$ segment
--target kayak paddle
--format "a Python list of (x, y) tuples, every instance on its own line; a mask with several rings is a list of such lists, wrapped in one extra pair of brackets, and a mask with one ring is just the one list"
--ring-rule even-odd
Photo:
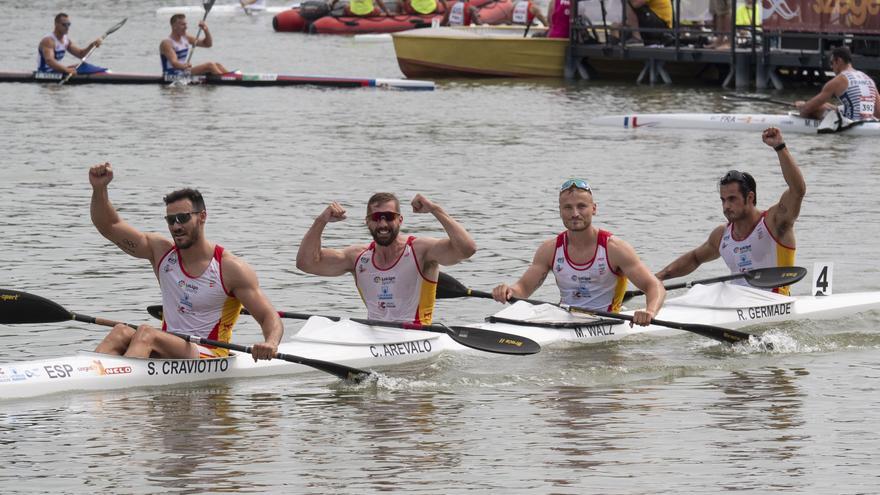
[[(195, 38), (195, 42), (192, 46), (189, 52), (186, 60), (186, 64), (189, 64), (196, 47), (197, 47), (198, 41), (202, 31), (202, 29), (200, 25)], [(206, 19), (216, 0), (204, 0), (203, 6), (205, 11), (202, 20), (203, 23)]]
[[(136, 325), (71, 312), (55, 302), (39, 296), (14, 290), (0, 289), (0, 324), (50, 323), (73, 320), (105, 326), (112, 327), (120, 323), (136, 329)], [(311, 367), (334, 375), (344, 380), (349, 380), (359, 383), (371, 373), (366, 371), (330, 362), (306, 358), (282, 353), (276, 353), (275, 358)], [(169, 332), (187, 341), (201, 344), (214, 346), (250, 354), (252, 347), (223, 342), (175, 332)]]
[[(349, 320), (365, 325), (426, 331), (446, 334), (461, 345), (486, 352), (515, 355), (528, 355), (537, 353), (541, 349), (538, 343), (530, 339), (512, 334), (477, 328), (457, 326), (449, 326), (437, 323), (428, 325), (413, 323), (392, 322), (370, 319), (348, 318)], [(335, 321), (341, 321), (343, 317), (279, 311), (279, 316), (283, 318), (298, 319), (304, 320), (314, 316), (319, 316)], [(147, 308), (148, 312), (153, 316), (162, 319), (162, 305), (152, 305)], [(249, 314), (246, 309), (242, 309), (241, 314)]]
[[(792, 266), (794, 267), (774, 267), (755, 269), (739, 273), (681, 283), (672, 284), (663, 286), (668, 290), (690, 288), (694, 285), (702, 285), (744, 278), (748, 284), (754, 287), (765, 289), (781, 287), (793, 284), (801, 280), (807, 274), (807, 270), (802, 267)], [(642, 290), (631, 290), (625, 292), (624, 301), (636, 296), (644, 294)]]
[(731, 95), (725, 95), (721, 97), (725, 100), (732, 101), (753, 101), (764, 102), (784, 106), (790, 107), (794, 107), (794, 103), (792, 102), (775, 99), (769, 97), (761, 96), (755, 96), (736, 94)]
[[(112, 27), (103, 34), (100, 38), (101, 42), (108, 36), (122, 27), (127, 21), (127, 17)], [(77, 69), (84, 64), (89, 57), (97, 48), (97, 46), (93, 46), (85, 55), (80, 61), (80, 63), (74, 68)], [(65, 84), (76, 72), (72, 73), (68, 73), (60, 82), (59, 80), (59, 85)]]
[[(757, 337), (745, 332), (709, 325), (674, 322), (652, 319), (651, 324), (688, 331), (723, 342), (732, 344), (742, 342), (748, 342), (751, 337)], [(438, 297), (444, 298), (467, 297), (493, 298), (491, 293), (475, 290), (466, 287), (455, 278), (445, 273), (441, 272), (438, 282)], [(527, 299), (511, 298), (511, 303), (520, 300), (533, 304), (548, 304), (559, 307), (569, 312), (580, 313), (624, 320), (633, 321), (633, 316), (598, 310), (588, 310), (567, 305)]]

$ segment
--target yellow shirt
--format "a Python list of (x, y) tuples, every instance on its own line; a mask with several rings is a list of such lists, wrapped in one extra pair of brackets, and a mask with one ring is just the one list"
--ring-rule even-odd
[[(736, 9), (736, 22), (737, 26), (752, 26), (752, 19), (753, 9), (747, 5), (742, 5)], [(755, 26), (761, 26), (762, 22), (762, 14), (759, 4), (757, 11), (755, 22)]]
[(671, 0), (647, 0), (646, 6), (650, 8), (658, 17), (666, 23), (667, 27), (671, 28), (673, 15)]

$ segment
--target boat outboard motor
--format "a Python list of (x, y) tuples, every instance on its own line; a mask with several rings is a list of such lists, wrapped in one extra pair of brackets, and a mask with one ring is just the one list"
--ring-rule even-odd
[(322, 0), (307, 0), (301, 3), (299, 11), (301, 16), (309, 22), (313, 21), (330, 14), (329, 4)]

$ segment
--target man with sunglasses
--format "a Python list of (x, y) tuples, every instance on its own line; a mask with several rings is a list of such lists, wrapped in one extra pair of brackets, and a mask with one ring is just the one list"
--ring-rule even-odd
[(69, 39), (68, 34), (71, 24), (69, 17), (66, 13), (60, 13), (55, 16), (53, 31), (40, 40), (38, 51), (38, 65), (37, 72), (52, 73), (62, 73), (67, 74), (105, 72), (106, 69), (83, 62), (77, 70), (76, 65), (67, 66), (61, 63), (64, 56), (68, 52), (81, 59), (94, 47), (100, 46), (102, 42), (101, 38), (96, 39), (84, 48), (80, 48)]
[(109, 200), (108, 187), (113, 178), (113, 170), (109, 162), (90, 167), (89, 178), (93, 190), (91, 202), (91, 219), (100, 233), (131, 256), (149, 260), (160, 285), (164, 316), (161, 331), (145, 323), (136, 330), (121, 324), (114, 327), (98, 346), (95, 352), (132, 357), (191, 358), (209, 358), (229, 355), (225, 349), (200, 346), (186, 341), (167, 332), (172, 331), (228, 342), (243, 305), (261, 326), (265, 341), (253, 345), (252, 354), (255, 360), (270, 359), (275, 355), (283, 333), (283, 327), (279, 316), (261, 289), (256, 275), (248, 264), (205, 237), (206, 209), (201, 193), (193, 189), (182, 189), (165, 196), (166, 220), (172, 240), (157, 233), (143, 233), (122, 220)]
[[(798, 217), (806, 189), (804, 177), (787, 147), (779, 128), (767, 128), (762, 135), (763, 141), (777, 153), (782, 175), (788, 187), (782, 194), (778, 202), (765, 210), (756, 208), (756, 181), (749, 173), (731, 170), (719, 180), (719, 191), (723, 213), (729, 223), (717, 226), (703, 244), (681, 256), (655, 275), (661, 280), (684, 276), (696, 270), (701, 264), (721, 257), (733, 274), (755, 269), (782, 266), (793, 266), (795, 259), (795, 241), (794, 224)], [(786, 295), (790, 292), (788, 286), (772, 290)], [(746, 285), (742, 279), (733, 283)]]
[(316, 219), (303, 238), (296, 257), (296, 268), (313, 275), (334, 276), (352, 273), (358, 290), (368, 310), (368, 317), (375, 320), (429, 324), (432, 320), (440, 265), (449, 266), (471, 257), (476, 251), (476, 244), (466, 230), (439, 206), (418, 193), (411, 201), (413, 212), (419, 214), (431, 213), (440, 223), (449, 237), (442, 239), (399, 235), (403, 219), (398, 198), (390, 193), (376, 193), (367, 201), (366, 224), (373, 239), (372, 243), (351, 245), (341, 250), (322, 247), (321, 236), (327, 224), (346, 219), (346, 210), (337, 202), (331, 203)]
[(629, 244), (592, 224), (592, 219), (597, 210), (590, 185), (584, 179), (568, 179), (561, 185), (559, 193), (559, 212), (566, 230), (544, 241), (537, 250), (531, 264), (517, 282), (512, 285), (501, 284), (493, 289), (493, 298), (500, 302), (506, 302), (513, 298), (528, 298), (541, 286), (548, 273), (553, 272), (560, 294), (561, 303), (589, 310), (619, 311), (627, 286), (627, 278), (646, 294), (646, 308), (635, 312), (632, 323), (644, 326), (649, 324), (659, 311), (665, 298), (666, 290), (639, 258), (635, 251)]

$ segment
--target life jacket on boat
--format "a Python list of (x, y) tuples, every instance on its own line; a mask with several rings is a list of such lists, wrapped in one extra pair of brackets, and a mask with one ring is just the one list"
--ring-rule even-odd
[[(733, 224), (729, 223), (723, 233), (719, 247), (719, 253), (730, 270), (734, 274), (762, 268), (793, 266), (795, 261), (795, 248), (784, 245), (776, 239), (766, 223), (766, 210), (750, 233), (744, 239), (735, 239), (733, 231)], [(789, 286), (772, 289), (772, 291), (784, 295), (789, 295)], [(740, 279), (730, 282), (735, 284), (749, 286), (745, 279)]]
[(405, 0), (403, 4), (404, 6), (404, 11), (411, 14), (418, 15), (429, 15), (435, 13), (438, 8), (437, 0)]
[(552, 269), (560, 294), (561, 303), (590, 310), (619, 311), (626, 291), (627, 279), (622, 273), (614, 270), (608, 257), (607, 248), (608, 239), (613, 235), (609, 232), (599, 229), (596, 249), (592, 258), (585, 263), (580, 264), (573, 261), (568, 254), (568, 230), (558, 234)]
[(358, 255), (353, 268), (355, 281), (359, 293), (368, 310), (368, 318), (385, 321), (407, 322), (431, 324), (436, 296), (437, 282), (427, 279), (422, 272), (413, 247), (414, 236), (410, 236), (399, 258), (389, 267), (378, 267), (374, 260), (376, 243), (372, 242), (368, 247)]
[(345, 8), (346, 15), (363, 17), (368, 16), (379, 15), (383, 13), (381, 11), (378, 7), (374, 5), (373, 0), (350, 0), (349, 4)]
[[(213, 256), (208, 266), (202, 274), (196, 276), (187, 272), (184, 266), (177, 247), (172, 247), (161, 259), (157, 267), (157, 275), (162, 294), (163, 316), (162, 330), (179, 332), (224, 342), (230, 342), (232, 330), (239, 316), (242, 305), (223, 285), (221, 260), (224, 248), (216, 244)], [(200, 357), (215, 357), (228, 355), (229, 350), (199, 345)]]

